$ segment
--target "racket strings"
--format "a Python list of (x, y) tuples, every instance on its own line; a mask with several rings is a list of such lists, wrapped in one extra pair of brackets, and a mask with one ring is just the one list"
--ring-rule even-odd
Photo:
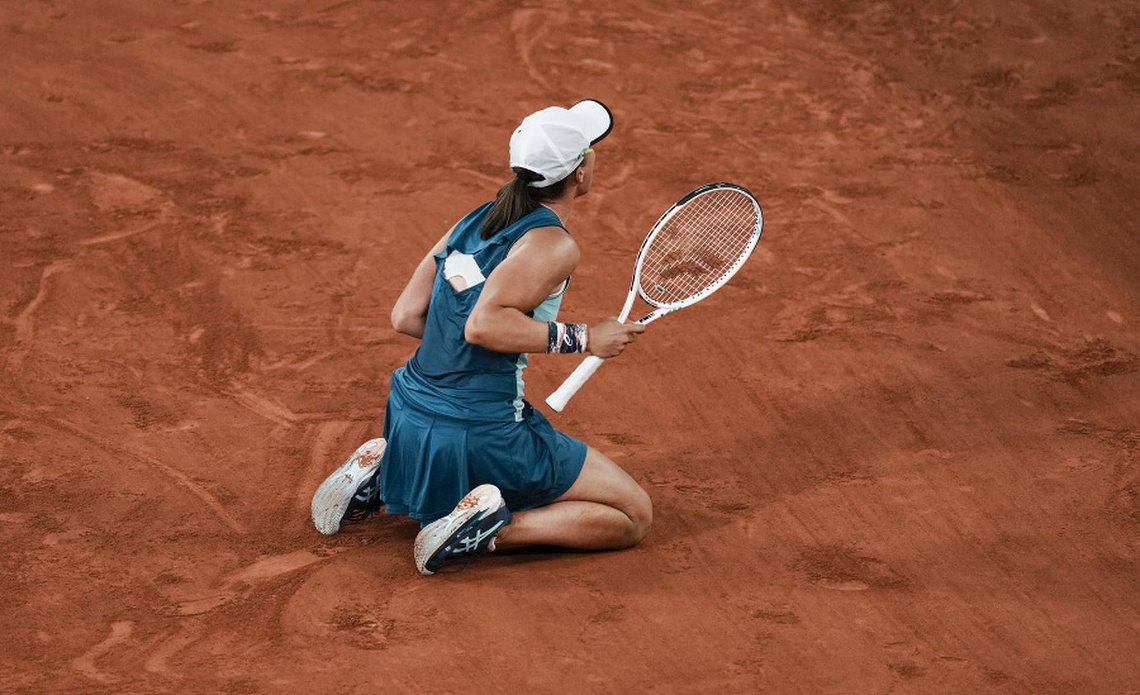
[(758, 218), (753, 201), (749, 196), (733, 189), (721, 189), (699, 196), (682, 206), (664, 224), (643, 253), (639, 281), (642, 297), (651, 304), (663, 306), (679, 303), (717, 286), (726, 275), (730, 275), (750, 249)]

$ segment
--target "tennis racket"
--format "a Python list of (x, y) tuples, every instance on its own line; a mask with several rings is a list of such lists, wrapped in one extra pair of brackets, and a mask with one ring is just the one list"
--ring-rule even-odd
[[(629, 293), (618, 320), (624, 323), (628, 317), (635, 299), (638, 295), (654, 309), (636, 322), (646, 324), (707, 297), (726, 283), (742, 266), (760, 239), (763, 221), (761, 208), (751, 193), (743, 187), (729, 183), (713, 183), (699, 187), (683, 197), (661, 216), (642, 243), (634, 267)], [(590, 355), (578, 367), (545, 402), (559, 413), (603, 362), (602, 358)]]

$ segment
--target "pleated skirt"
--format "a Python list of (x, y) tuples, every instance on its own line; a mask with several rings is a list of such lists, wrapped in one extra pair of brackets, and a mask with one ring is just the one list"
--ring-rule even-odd
[(493, 422), (458, 419), (437, 414), (408, 398), (393, 380), (385, 414), (383, 435), (388, 442), (380, 472), (381, 495), (387, 513), (405, 515), (425, 523), (449, 514), (461, 498), (479, 484), (491, 483), (499, 487), (509, 509), (514, 512), (545, 506), (565, 493), (579, 477), (586, 457), (588, 445), (555, 429), (545, 416), (527, 404), (521, 422)]

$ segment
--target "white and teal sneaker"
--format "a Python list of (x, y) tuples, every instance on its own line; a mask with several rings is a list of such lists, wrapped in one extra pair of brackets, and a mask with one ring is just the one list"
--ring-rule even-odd
[(378, 473), (387, 442), (382, 438), (375, 438), (364, 443), (317, 488), (311, 503), (311, 516), (316, 529), (325, 536), (338, 533), (342, 523), (363, 521), (379, 509), (382, 503), (379, 497)]
[(496, 534), (505, 526), (511, 523), (512, 515), (506, 506), (499, 489), (492, 484), (484, 484), (473, 489), (461, 500), (450, 514), (427, 525), (418, 533), (414, 547), (414, 555), (417, 568), (425, 575), (432, 575), (448, 561), (459, 557), (494, 551)]

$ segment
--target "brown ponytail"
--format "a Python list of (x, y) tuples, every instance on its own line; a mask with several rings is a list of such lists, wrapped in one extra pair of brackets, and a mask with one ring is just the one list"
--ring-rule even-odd
[(486, 215), (482, 224), (480, 235), (485, 241), (539, 208), (543, 202), (559, 198), (563, 193), (570, 175), (555, 183), (538, 189), (529, 184), (542, 180), (542, 176), (532, 171), (519, 167), (514, 167), (515, 178), (500, 188), (495, 201)]

